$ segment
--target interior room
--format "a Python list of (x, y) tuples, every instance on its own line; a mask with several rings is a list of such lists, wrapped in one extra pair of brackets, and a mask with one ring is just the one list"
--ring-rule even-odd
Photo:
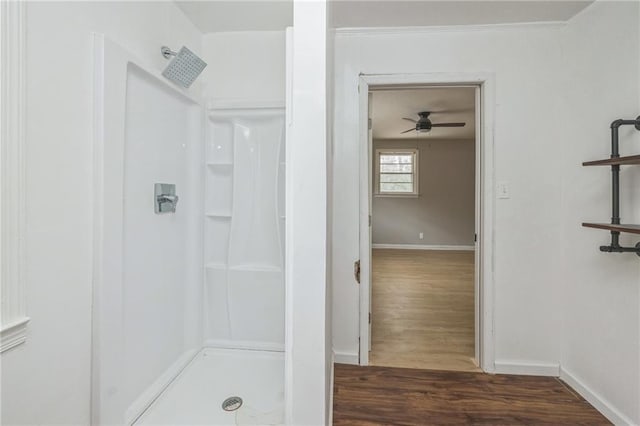
[(372, 139), (371, 250), (371, 338), (370, 365), (466, 371), (479, 371), (475, 353), (475, 303), (476, 149), (476, 97), (479, 87), (436, 87), (372, 91), (369, 114), (372, 119)]
[[(0, 422), (4, 425), (219, 425), (474, 424), (640, 424), (640, 190), (640, 5), (633, 1), (376, 1), (322, 0), (89, 2), (0, 1), (0, 278)], [(427, 349), (465, 335), (464, 352), (440, 352), (438, 363), (414, 363), (425, 358), (396, 338), (415, 344), (424, 338), (425, 323), (375, 329), (426, 307), (413, 303), (436, 298), (400, 296), (398, 274), (392, 272), (387, 298), (380, 298), (377, 252), (393, 257), (403, 252), (440, 254), (450, 267), (439, 275), (464, 286), (465, 299), (443, 309), (453, 317), (465, 318), (464, 333), (438, 325)], [(400, 104), (388, 98), (393, 120), (380, 135), (376, 126), (385, 122), (375, 98), (419, 90), (444, 91), (430, 103)], [(437, 222), (413, 222), (405, 209), (424, 196), (423, 214)], [(443, 179), (464, 170), (464, 183), (441, 194)], [(375, 197), (379, 189), (402, 191), (415, 197)], [(375, 350), (386, 333), (396, 352)], [(433, 211), (435, 198), (454, 206), (445, 212)], [(396, 297), (381, 317), (380, 302)], [(410, 261), (422, 267), (431, 260)]]

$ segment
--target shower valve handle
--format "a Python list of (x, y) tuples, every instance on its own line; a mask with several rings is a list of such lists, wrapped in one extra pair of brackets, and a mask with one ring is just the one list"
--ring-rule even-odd
[(159, 203), (168, 203), (177, 204), (180, 198), (176, 195), (161, 195), (157, 197), (158, 204)]

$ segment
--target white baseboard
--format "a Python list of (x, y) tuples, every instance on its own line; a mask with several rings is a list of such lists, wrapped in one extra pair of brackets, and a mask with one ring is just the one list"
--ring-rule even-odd
[(408, 244), (383, 244), (375, 243), (371, 245), (373, 249), (399, 249), (422, 250), (432, 250), (455, 251), (474, 251), (476, 246), (470, 245), (430, 245)]
[(636, 423), (622, 413), (607, 400), (587, 386), (584, 382), (571, 372), (564, 368), (560, 368), (560, 379), (562, 380), (577, 392), (609, 420), (616, 425), (634, 425)]
[(525, 375), (560, 377), (560, 365), (555, 363), (539, 363), (505, 360), (495, 360), (495, 374), (502, 374)]
[(336, 363), (347, 364), (358, 365), (359, 363), (359, 358), (357, 353), (335, 352), (334, 353), (334, 362)]

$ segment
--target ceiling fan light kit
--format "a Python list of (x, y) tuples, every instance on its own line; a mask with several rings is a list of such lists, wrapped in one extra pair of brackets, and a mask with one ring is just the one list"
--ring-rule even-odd
[(407, 133), (413, 131), (420, 133), (426, 133), (430, 132), (433, 127), (464, 127), (466, 123), (462, 122), (442, 123), (432, 123), (428, 116), (432, 113), (429, 111), (418, 112), (419, 119), (417, 120), (412, 119), (404, 117), (403, 119), (415, 123), (415, 127), (401, 132), (401, 134)]

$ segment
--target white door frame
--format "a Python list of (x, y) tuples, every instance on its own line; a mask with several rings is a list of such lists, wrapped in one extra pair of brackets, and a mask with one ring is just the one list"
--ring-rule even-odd
[(483, 371), (493, 373), (495, 369), (494, 348), (494, 270), (493, 266), (494, 242), (494, 135), (495, 87), (493, 74), (484, 72), (440, 73), (360, 75), (359, 84), (359, 119), (360, 215), (360, 262), (359, 365), (369, 365), (369, 323), (371, 279), (371, 231), (369, 219), (372, 189), (371, 174), (372, 147), (368, 137), (368, 116), (369, 112), (368, 97), (370, 89), (390, 87), (399, 88), (418, 88), (422, 86), (457, 86), (464, 85), (479, 86), (481, 95), (477, 97), (476, 106), (480, 110), (475, 114), (479, 119), (476, 124), (476, 244), (475, 281), (476, 313), (475, 318), (476, 358)]

